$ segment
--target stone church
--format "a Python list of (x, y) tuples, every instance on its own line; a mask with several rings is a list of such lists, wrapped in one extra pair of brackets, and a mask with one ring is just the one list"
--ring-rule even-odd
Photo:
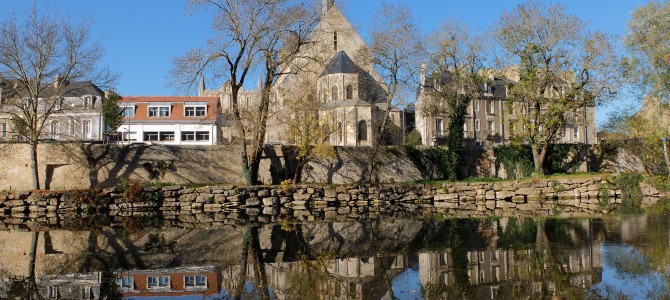
[[(291, 119), (300, 118), (293, 103), (302, 98), (310, 103), (299, 106), (306, 107), (314, 107), (313, 115), (318, 116), (319, 129), (328, 128), (323, 130), (325, 140), (334, 146), (368, 146), (379, 137), (378, 129), (384, 117), (387, 107), (385, 103), (388, 89), (368, 58), (364, 53), (368, 46), (356, 30), (335, 4), (335, 0), (323, 0), (320, 19), (310, 36), (311, 42), (301, 50), (296, 59), (285, 67), (284, 73), (290, 73), (279, 78), (273, 87), (269, 118), (265, 140), (266, 144), (295, 144), (295, 139)], [(221, 141), (230, 141), (236, 138), (236, 130), (228, 119), (232, 109), (232, 98), (229, 85), (225, 84), (218, 90), (208, 90), (202, 82), (198, 92), (199, 96), (218, 96), (221, 100), (222, 119), (221, 126)], [(388, 120), (387, 132), (381, 140), (384, 144), (401, 144), (401, 129), (404, 123), (402, 111), (392, 107)], [(239, 105), (246, 113), (242, 117), (248, 125), (254, 122), (253, 110), (259, 106), (260, 94), (259, 90), (241, 90), (238, 96)]]

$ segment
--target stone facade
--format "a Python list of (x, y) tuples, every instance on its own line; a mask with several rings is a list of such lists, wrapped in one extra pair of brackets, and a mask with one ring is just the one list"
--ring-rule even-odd
[[(106, 97), (104, 92), (91, 82), (84, 81), (82, 82), (73, 82), (60, 87), (55, 83), (51, 86), (45, 87), (40, 99), (39, 109), (40, 113), (48, 108), (53, 110), (44, 121), (44, 127), (40, 139), (70, 141), (74, 140), (81, 141), (103, 141), (106, 130), (104, 117), (102, 113), (102, 107)], [(23, 92), (8, 85), (0, 85), (0, 103), (2, 107), (0, 111), (0, 141), (21, 141), (25, 139), (21, 134), (14, 129), (11, 119), (13, 115), (21, 115), (18, 108), (27, 97)], [(52, 95), (57, 92), (61, 94)], [(40, 115), (40, 120), (44, 117)]]
[[(368, 47), (360, 35), (333, 1), (324, 1), (322, 13), (319, 22), (309, 37), (310, 41), (303, 47), (296, 59), (286, 65), (282, 75), (271, 88), (270, 111), (265, 142), (272, 144), (295, 144), (291, 126), (287, 120), (299, 116), (296, 108), (291, 108), (287, 103), (296, 100), (297, 95), (312, 95), (304, 101), (316, 101), (314, 114), (318, 115), (319, 123), (330, 144), (336, 146), (368, 146), (380, 136), (376, 129), (385, 117), (387, 89), (381, 77), (375, 70), (370, 60), (359, 54)], [(221, 107), (224, 118), (221, 123), (222, 140), (232, 141), (238, 134), (234, 124), (228, 120), (232, 117), (232, 92), (229, 83), (224, 83), (221, 88), (213, 90), (206, 89), (203, 79), (198, 90), (198, 96), (217, 96), (221, 98)], [(261, 96), (262, 83), (260, 79), (256, 90), (241, 90), (238, 95), (238, 104), (242, 113), (243, 123), (252, 123), (255, 119)], [(401, 129), (404, 123), (402, 110), (391, 108), (389, 118), (389, 133), (384, 140), (384, 144), (401, 144)]]
[[(481, 89), (481, 93), (468, 105), (464, 127), (464, 138), (478, 144), (498, 145), (507, 143), (513, 138), (514, 134), (512, 129), (519, 117), (527, 113), (520, 103), (508, 103), (514, 100), (508, 97), (508, 89), (519, 80), (513, 76), (497, 76), (491, 73)], [(440, 83), (436, 80), (427, 80), (424, 66), (422, 69), (421, 80), (417, 96), (415, 120), (416, 128), (422, 136), (422, 144), (428, 146), (443, 145), (448, 134), (449, 114), (444, 112), (443, 101), (436, 101), (436, 92), (440, 87)], [(564, 143), (571, 144), (576, 143), (597, 144), (595, 106), (586, 106), (571, 112), (566, 112), (566, 118), (570, 121), (560, 133), (555, 143)], [(547, 97), (551, 96), (547, 92)]]

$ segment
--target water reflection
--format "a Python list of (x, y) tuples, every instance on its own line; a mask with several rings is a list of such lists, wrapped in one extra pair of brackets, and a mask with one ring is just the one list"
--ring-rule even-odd
[(142, 220), (132, 219), (105, 226), (51, 228), (47, 231), (29, 231), (18, 227), (0, 231), (0, 299), (140, 299), (150, 297), (184, 297), (188, 299), (534, 299), (668, 298), (668, 277), (670, 220), (660, 214), (621, 219), (540, 219), (507, 217), (483, 219), (420, 219), (395, 218), (361, 221), (290, 223), (242, 226), (228, 225), (186, 228), (177, 222), (166, 222), (161, 219)]

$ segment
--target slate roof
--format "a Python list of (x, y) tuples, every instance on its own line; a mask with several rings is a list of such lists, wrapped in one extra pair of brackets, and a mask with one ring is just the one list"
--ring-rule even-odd
[(359, 73), (359, 69), (356, 65), (344, 51), (338, 51), (332, 59), (325, 69), (321, 76), (332, 74), (344, 73), (351, 74), (355, 74)]

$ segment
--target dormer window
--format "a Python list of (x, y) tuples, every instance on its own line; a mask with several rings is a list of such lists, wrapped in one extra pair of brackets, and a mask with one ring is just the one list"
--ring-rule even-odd
[(187, 117), (202, 117), (206, 116), (207, 107), (207, 103), (186, 103), (184, 107), (184, 116)]
[(333, 49), (337, 51), (338, 49), (338, 36), (337, 32), (334, 32), (333, 37), (333, 44), (334, 48)]
[(92, 107), (92, 98), (91, 96), (87, 96), (85, 97), (84, 98), (84, 108), (88, 108)]
[(149, 117), (169, 117), (171, 112), (170, 111), (171, 106), (169, 105), (159, 105), (161, 106), (155, 105), (156, 106), (149, 105), (148, 110)]

